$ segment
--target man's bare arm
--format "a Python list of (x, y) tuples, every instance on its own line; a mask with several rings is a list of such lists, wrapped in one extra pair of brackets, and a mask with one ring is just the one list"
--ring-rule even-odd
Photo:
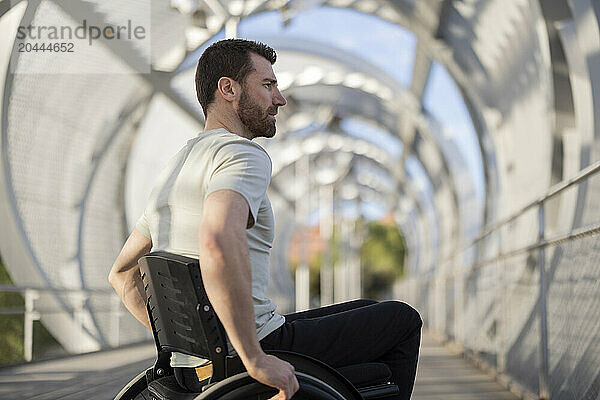
[(144, 255), (148, 253), (152, 247), (152, 241), (141, 233), (135, 228), (127, 240), (111, 269), (108, 279), (123, 303), (133, 316), (149, 329), (151, 330), (146, 309), (146, 298), (138, 264), (138, 260)]
[(226, 331), (233, 346), (252, 377), (265, 384), (280, 389), (280, 393), (274, 398), (289, 399), (298, 388), (298, 383), (294, 374), (293, 366), (286, 362), (265, 354), (260, 346), (256, 331), (252, 295), (252, 280), (246, 232), (246, 227), (249, 209), (247, 201), (238, 193), (231, 190), (219, 190), (209, 195), (204, 202), (204, 209), (199, 231), (199, 260), (206, 290), (210, 300)]

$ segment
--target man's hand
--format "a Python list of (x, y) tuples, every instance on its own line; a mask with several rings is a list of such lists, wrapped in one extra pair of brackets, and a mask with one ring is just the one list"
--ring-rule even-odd
[(264, 354), (255, 361), (251, 363), (247, 369), (250, 376), (259, 382), (272, 387), (279, 389), (279, 393), (268, 400), (289, 400), (298, 391), (299, 387), (294, 368), (291, 364), (274, 356)]

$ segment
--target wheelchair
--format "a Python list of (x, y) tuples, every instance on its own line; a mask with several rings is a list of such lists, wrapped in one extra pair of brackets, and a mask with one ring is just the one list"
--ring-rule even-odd
[[(259, 383), (249, 376), (239, 358), (228, 354), (226, 333), (213, 308), (205, 291), (198, 260), (158, 250), (141, 257), (139, 263), (147, 299), (146, 305), (157, 350), (157, 358), (155, 364), (132, 379), (116, 396), (114, 400), (227, 400), (268, 399), (277, 393), (276, 389)], [(355, 400), (384, 398), (398, 393), (398, 387), (390, 382), (391, 372), (384, 363), (366, 363), (335, 369), (318, 360), (301, 354), (284, 351), (266, 351), (271, 354), (288, 362), (294, 366), (299, 384), (299, 389), (292, 399), (299, 400)], [(178, 352), (210, 360), (212, 364), (212, 373), (199, 393), (189, 392), (177, 383), (170, 362), (171, 352)]]

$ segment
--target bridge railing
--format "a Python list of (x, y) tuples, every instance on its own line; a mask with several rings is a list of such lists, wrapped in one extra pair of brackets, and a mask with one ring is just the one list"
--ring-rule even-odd
[[(109, 315), (112, 321), (112, 327), (113, 345), (118, 345), (119, 336), (120, 320), (124, 312), (119, 299), (111, 289), (81, 289), (50, 287), (18, 286), (5, 284), (0, 284), (0, 292), (20, 293), (24, 301), (24, 306), (0, 307), (0, 316), (15, 315), (23, 315), (23, 346), (24, 350), (23, 359), (28, 362), (33, 359), (33, 343), (34, 337), (33, 332), (34, 322), (39, 320), (42, 315), (69, 313), (79, 331), (84, 325), (84, 321), (87, 310), (86, 302), (91, 298), (106, 298), (106, 307), (102, 309), (94, 308), (95, 313)], [(53, 294), (58, 295), (67, 300), (64, 307), (49, 307), (38, 302), (42, 294)]]
[(485, 227), (479, 235), (443, 259), (434, 271), (425, 271), (404, 281), (401, 289), (420, 311), (428, 328), (456, 346), (482, 366), (498, 376), (499, 380), (518, 394), (539, 399), (560, 398), (596, 398), (600, 390), (600, 276), (600, 168), (600, 161), (584, 169), (577, 176), (554, 185), (543, 195), (527, 204), (511, 215)]

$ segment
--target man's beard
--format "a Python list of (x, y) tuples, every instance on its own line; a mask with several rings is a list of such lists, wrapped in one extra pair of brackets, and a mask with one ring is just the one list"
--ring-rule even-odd
[(265, 137), (270, 138), (274, 136), (276, 131), (275, 119), (269, 117), (269, 111), (273, 112), (277, 109), (270, 108), (264, 111), (255, 103), (250, 98), (246, 89), (243, 89), (238, 106), (237, 112), (238, 116), (248, 131), (252, 134), (252, 138), (259, 137)]

